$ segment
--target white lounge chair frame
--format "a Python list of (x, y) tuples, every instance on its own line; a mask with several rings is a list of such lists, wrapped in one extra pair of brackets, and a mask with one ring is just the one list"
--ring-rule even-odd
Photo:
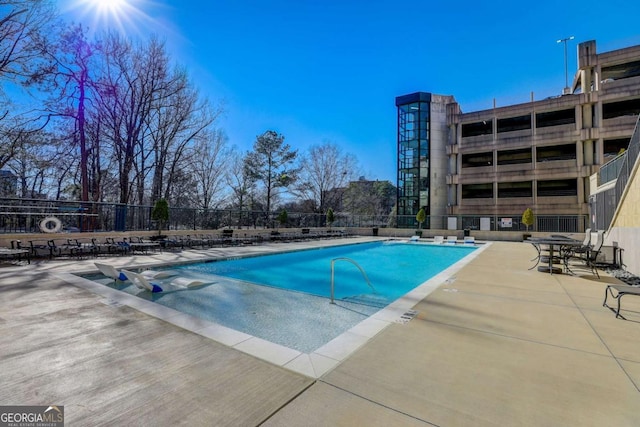
[(147, 278), (140, 274), (127, 270), (121, 270), (126, 276), (136, 287), (155, 293), (162, 292), (163, 290), (161, 286), (157, 284), (150, 282)]

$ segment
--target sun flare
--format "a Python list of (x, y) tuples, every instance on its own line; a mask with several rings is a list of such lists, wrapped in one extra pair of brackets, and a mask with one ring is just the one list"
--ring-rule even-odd
[(127, 0), (88, 0), (89, 3), (93, 3), (98, 12), (107, 13), (115, 15), (118, 15), (124, 11), (129, 4)]
[(77, 16), (94, 30), (101, 30), (107, 28), (113, 28), (118, 30), (123, 33), (137, 33), (145, 29), (157, 30), (157, 23), (142, 10), (142, 6), (149, 7), (153, 6), (155, 2), (148, 0), (68, 0), (66, 11), (72, 13)]

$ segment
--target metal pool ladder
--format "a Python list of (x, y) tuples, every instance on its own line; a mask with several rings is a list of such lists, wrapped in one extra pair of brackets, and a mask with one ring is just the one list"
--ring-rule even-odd
[(334, 296), (334, 265), (336, 261), (346, 261), (351, 263), (357, 267), (361, 272), (367, 283), (375, 293), (376, 290), (371, 283), (368, 277), (363, 269), (357, 262), (352, 259), (344, 257), (340, 257), (331, 260), (331, 282), (330, 303), (335, 305)]

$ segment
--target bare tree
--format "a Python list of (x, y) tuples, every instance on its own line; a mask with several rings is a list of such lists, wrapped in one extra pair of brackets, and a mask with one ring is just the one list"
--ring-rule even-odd
[(94, 47), (87, 39), (84, 28), (80, 25), (75, 25), (61, 28), (57, 42), (51, 43), (43, 39), (40, 50), (43, 56), (38, 68), (32, 73), (30, 81), (38, 83), (50, 95), (46, 103), (49, 116), (53, 115), (74, 120), (74, 132), (72, 136), (72, 141), (79, 151), (80, 191), (80, 200), (89, 201), (89, 154), (92, 148), (88, 146), (86, 126), (88, 118), (87, 105), (90, 101), (93, 84), (90, 72), (92, 58), (94, 54)]
[(155, 39), (151, 39), (149, 46), (136, 48), (116, 34), (110, 32), (101, 46), (103, 63), (101, 71), (99, 108), (102, 122), (103, 135), (110, 141), (118, 168), (120, 203), (130, 203), (134, 184), (138, 178), (148, 172), (145, 163), (150, 151), (144, 144), (152, 107), (166, 85), (166, 59), (163, 46)]
[(193, 205), (204, 209), (209, 209), (220, 203), (225, 198), (224, 190), (225, 178), (227, 173), (226, 166), (229, 161), (229, 151), (226, 147), (227, 143), (227, 136), (220, 130), (215, 130), (198, 135), (191, 160), (191, 170), (196, 188), (197, 197)]
[(300, 178), (295, 190), (296, 195), (304, 200), (313, 200), (315, 204), (314, 211), (324, 213), (330, 207), (336, 209), (340, 206), (342, 191), (357, 174), (357, 160), (353, 155), (343, 154), (341, 150), (335, 143), (326, 142), (321, 145), (311, 146), (300, 163), (305, 165), (300, 174)]
[(0, 9), (4, 13), (0, 18), (0, 77), (13, 80), (28, 76), (33, 63), (39, 59), (41, 54), (41, 30), (52, 22), (56, 15), (51, 1), (39, 0), (0, 0)]
[(0, 0), (0, 44), (0, 93), (0, 169), (17, 153), (19, 146), (18, 142), (23, 137), (25, 132), (30, 132), (25, 119), (18, 118), (23, 112), (16, 99), (9, 99), (4, 89), (8, 86), (26, 83), (33, 67), (41, 60), (42, 55), (41, 48), (46, 37), (43, 36), (43, 29), (53, 22), (56, 15), (51, 1), (37, 0)]
[[(234, 147), (229, 156), (230, 163), (226, 177), (226, 183), (232, 189), (233, 199), (231, 205), (236, 207), (242, 213), (246, 207), (252, 210), (255, 206), (249, 205), (247, 198), (252, 196), (255, 191), (255, 180), (247, 173), (246, 166), (246, 155), (241, 155)], [(242, 215), (240, 215), (238, 226), (242, 226)]]
[(362, 179), (350, 183), (344, 194), (344, 208), (352, 214), (374, 216), (384, 216), (389, 215), (393, 208), (395, 202), (396, 188), (388, 181), (371, 181)]
[(151, 110), (149, 126), (149, 137), (152, 141), (154, 165), (151, 200), (156, 200), (161, 197), (168, 198), (175, 176), (180, 169), (188, 169), (192, 162), (189, 156), (192, 147), (198, 140), (202, 145), (202, 141), (212, 137), (212, 142), (216, 142), (215, 130), (209, 135), (209, 130), (222, 111), (222, 107), (212, 108), (207, 101), (199, 101), (198, 92), (193, 89), (184, 70), (176, 70), (170, 77), (164, 93)]
[(254, 180), (262, 183), (264, 192), (265, 214), (268, 216), (271, 211), (272, 203), (280, 194), (280, 190), (284, 189), (295, 183), (300, 169), (295, 163), (297, 156), (297, 150), (292, 150), (290, 146), (284, 143), (284, 136), (274, 131), (270, 130), (257, 137), (253, 147), (253, 151), (248, 153), (245, 159), (245, 174)]
[(22, 133), (16, 148), (15, 155), (5, 166), (18, 177), (19, 187), (19, 196), (26, 198), (43, 198), (52, 191), (55, 193), (62, 185), (69, 176), (66, 172), (72, 167), (74, 156), (69, 153), (70, 147), (66, 144), (59, 144), (60, 137), (45, 131)]
[(100, 115), (102, 134), (111, 144), (113, 157), (118, 167), (120, 203), (148, 203), (163, 197), (170, 200), (174, 183), (185, 182), (184, 170), (188, 169), (189, 154), (195, 140), (212, 125), (222, 110), (221, 108), (212, 108), (207, 101), (200, 101), (198, 93), (191, 85), (186, 72), (181, 69), (170, 70), (170, 62), (163, 43), (153, 36), (146, 45), (135, 47), (115, 34), (109, 34), (101, 49), (103, 57), (100, 85)]
[(13, 123), (7, 126), (3, 126), (1, 133), (0, 131), (1, 136), (0, 151), (0, 169), (4, 167), (15, 155), (19, 149), (28, 131), (13, 119), (11, 119)]

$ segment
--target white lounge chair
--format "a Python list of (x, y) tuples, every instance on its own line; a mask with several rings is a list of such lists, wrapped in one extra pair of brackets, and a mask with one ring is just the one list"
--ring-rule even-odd
[(455, 245), (457, 242), (457, 236), (447, 236), (446, 243), (447, 244), (451, 244)]
[(418, 242), (420, 240), (420, 236), (416, 235), (414, 235), (410, 237), (409, 242)]
[(149, 279), (142, 275), (128, 270), (122, 270), (122, 273), (137, 287), (141, 289), (147, 290), (153, 293), (164, 292), (161, 286), (155, 283), (150, 282)]
[(115, 281), (126, 281), (127, 279), (125, 274), (115, 269), (112, 265), (99, 263), (94, 262), (94, 263), (101, 273), (106, 276), (111, 278)]
[(434, 240), (433, 243), (438, 244), (442, 244), (444, 241), (444, 236), (434, 236)]
[[(112, 278), (117, 281), (126, 281), (127, 279), (126, 275), (111, 265), (107, 264), (99, 263), (93, 263), (97, 266), (101, 273), (108, 277)], [(151, 270), (145, 270), (139, 273), (137, 273), (148, 279), (161, 279), (171, 277), (177, 275), (177, 272), (170, 270), (161, 271)]]
[(463, 243), (466, 245), (475, 245), (475, 238), (472, 236), (465, 236), (464, 239)]
[(169, 283), (172, 285), (185, 288), (189, 288), (203, 285), (208, 283), (210, 283), (205, 281), (197, 279), (183, 277), (179, 277), (174, 279)]
[(169, 270), (160, 271), (152, 270), (145, 270), (140, 273), (140, 274), (149, 279), (161, 279), (171, 277), (177, 275), (177, 272)]

